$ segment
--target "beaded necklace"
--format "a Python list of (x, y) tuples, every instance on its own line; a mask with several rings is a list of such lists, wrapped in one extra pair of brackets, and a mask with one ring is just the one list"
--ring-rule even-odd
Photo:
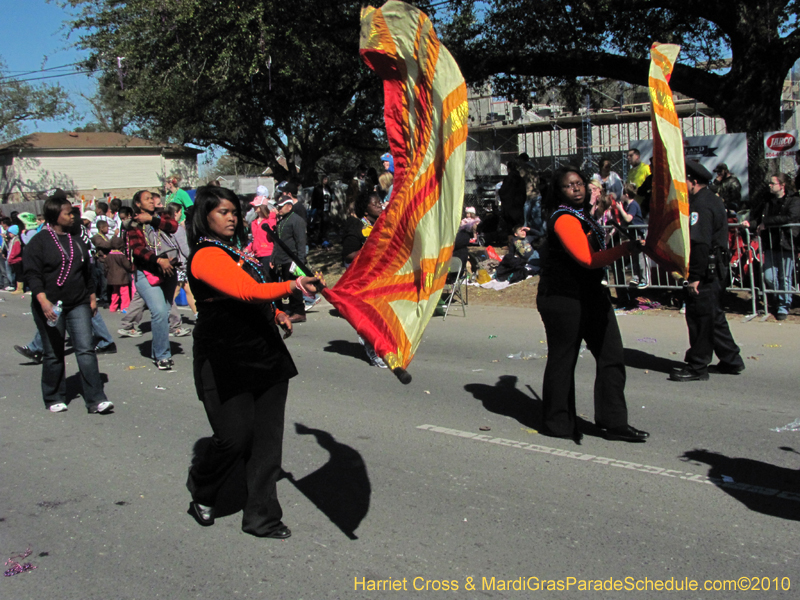
[(61, 268), (56, 280), (57, 286), (61, 287), (65, 284), (73, 266), (74, 258), (74, 242), (71, 235), (67, 234), (69, 239), (70, 247), (69, 260), (67, 263), (67, 253), (58, 239), (57, 234), (49, 224), (45, 227), (50, 233), (54, 242), (60, 251), (61, 255)]
[(590, 227), (595, 235), (601, 250), (606, 250), (605, 237), (605, 232), (596, 221), (586, 216), (583, 212), (562, 204), (554, 211), (553, 216), (559, 213), (566, 213), (571, 214)]
[(233, 247), (219, 240), (202, 236), (197, 243), (207, 243), (218, 247), (239, 257), (238, 266), (242, 268), (245, 263), (256, 273), (261, 283), (268, 283), (262, 271), (263, 266), (255, 256), (245, 251)]

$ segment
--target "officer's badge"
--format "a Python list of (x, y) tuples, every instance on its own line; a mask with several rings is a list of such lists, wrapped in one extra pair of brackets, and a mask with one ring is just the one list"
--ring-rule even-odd
[(697, 222), (699, 217), (697, 212), (693, 212), (691, 213), (690, 214), (690, 225), (695, 225)]

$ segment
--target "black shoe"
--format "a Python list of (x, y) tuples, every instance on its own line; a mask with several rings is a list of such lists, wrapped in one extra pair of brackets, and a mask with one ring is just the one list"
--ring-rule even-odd
[(788, 315), (789, 314), (783, 313), (777, 313), (775, 316), (776, 320), (779, 321), (783, 321), (787, 319)]
[(598, 425), (607, 440), (615, 441), (638, 442), (645, 442), (650, 434), (647, 432), (639, 430), (629, 425), (612, 428), (606, 428), (600, 425)]
[(103, 347), (97, 346), (95, 349), (96, 354), (117, 354), (117, 348), (116, 344), (112, 342), (108, 345)]
[(292, 534), (290, 529), (284, 524), (280, 522), (279, 526), (272, 530), (268, 533), (261, 535), (257, 535), (257, 537), (271, 538), (274, 539), (285, 539), (290, 538)]
[(745, 370), (745, 365), (732, 365), (734, 364), (720, 362), (716, 365), (709, 366), (709, 372), (711, 373), (720, 374), (737, 375), (741, 373)]
[(709, 379), (708, 372), (700, 373), (688, 367), (674, 371), (669, 375), (669, 380), (678, 382), (701, 381), (705, 381)]
[(36, 364), (42, 364), (43, 356), (42, 352), (37, 352), (30, 350), (27, 346), (23, 346), (15, 345), (13, 349)]
[(196, 502), (191, 502), (189, 508), (188, 513), (202, 526), (206, 527), (214, 524), (215, 520), (213, 512), (213, 508), (207, 511)]

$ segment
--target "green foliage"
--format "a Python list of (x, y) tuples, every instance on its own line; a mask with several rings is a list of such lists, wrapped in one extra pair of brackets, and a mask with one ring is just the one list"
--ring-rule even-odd
[(221, 176), (234, 175), (249, 177), (256, 177), (262, 175), (266, 167), (262, 164), (255, 164), (244, 159), (227, 153), (221, 156), (203, 170), (203, 181), (209, 181), (217, 179)]
[[(80, 31), (80, 46), (91, 52), (86, 66), (102, 70), (107, 82), (114, 82), (133, 118), (132, 125), (151, 137), (208, 147), (213, 145), (251, 161), (270, 166), (278, 178), (297, 173), (309, 177), (320, 159), (346, 147), (373, 157), (384, 148), (381, 81), (362, 63), (358, 55), (360, 2), (237, 0), (69, 0), (78, 11), (72, 26)], [(281, 155), (288, 160), (288, 172), (276, 162)]]
[(93, 120), (85, 125), (75, 129), (75, 131), (94, 132), (111, 132), (125, 134), (140, 135), (131, 126), (133, 119), (130, 103), (126, 99), (124, 92), (120, 90), (117, 78), (105, 73), (98, 79), (96, 91), (92, 96), (81, 95), (90, 103)]
[(44, 84), (32, 85), (28, 83), (17, 81), (7, 75), (5, 62), (0, 57), (0, 142), (10, 141), (24, 134), (26, 123), (33, 121), (42, 121), (56, 119), (73, 115), (74, 106), (68, 101), (66, 91), (58, 85), (48, 85)]

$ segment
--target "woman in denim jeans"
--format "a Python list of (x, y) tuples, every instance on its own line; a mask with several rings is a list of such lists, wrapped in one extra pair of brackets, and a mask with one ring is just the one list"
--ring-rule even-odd
[[(134, 279), (137, 291), (150, 310), (152, 319), (152, 357), (159, 370), (170, 370), (173, 365), (170, 348), (169, 335), (169, 314), (172, 304), (177, 283), (177, 276), (175, 268), (177, 261), (177, 252), (174, 242), (170, 241), (169, 234), (174, 234), (178, 226), (176, 221), (168, 212), (156, 213), (154, 199), (149, 191), (141, 190), (133, 196), (133, 206), (135, 214), (130, 230), (124, 231), (129, 257), (136, 268)], [(168, 256), (169, 252), (173, 252), (173, 259)]]
[[(63, 191), (58, 191), (45, 202), (43, 211), (47, 225), (29, 243), (24, 254), (24, 276), (31, 289), (33, 317), (43, 341), (42, 393), (46, 408), (52, 412), (66, 411), (65, 338), (67, 330), (72, 340), (80, 373), (85, 403), (89, 413), (106, 413), (114, 409), (104, 392), (98, 366), (92, 330), (92, 316), (97, 310), (93, 275), (87, 247), (79, 236), (70, 233), (75, 223), (70, 204)], [(61, 313), (57, 314), (56, 306), (60, 301)]]

